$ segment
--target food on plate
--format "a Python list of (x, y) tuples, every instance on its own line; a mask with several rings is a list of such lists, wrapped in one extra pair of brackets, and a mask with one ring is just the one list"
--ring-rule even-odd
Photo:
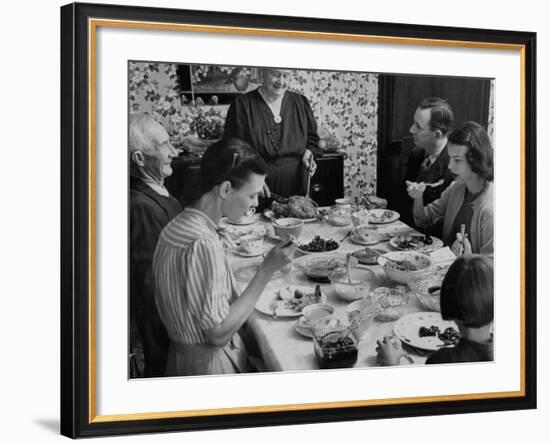
[(421, 265), (419, 265), (408, 260), (401, 260), (397, 261), (387, 261), (385, 265), (386, 266), (395, 270), (404, 271), (416, 271), (421, 269), (424, 267)]
[(425, 236), (421, 235), (416, 235), (403, 234), (395, 236), (392, 242), (396, 247), (403, 250), (412, 250), (417, 249), (424, 246), (433, 244), (433, 239), (428, 235)]
[(419, 328), (419, 337), (426, 337), (437, 336), (442, 342), (443, 340), (443, 345), (456, 345), (460, 339), (460, 333), (456, 329), (452, 327), (447, 327), (442, 333), (438, 326), (433, 325), (429, 327), (423, 327), (425, 326)]
[(313, 293), (304, 291), (297, 289), (292, 290), (288, 287), (283, 288), (276, 292), (276, 301), (282, 302), (282, 307), (298, 313), (301, 312), (304, 307), (308, 305), (320, 303), (322, 298), (322, 293), (319, 285), (317, 284)]
[(271, 209), (275, 218), (281, 218), (290, 217), (304, 219), (316, 218), (318, 214), (317, 206), (315, 202), (309, 198), (304, 196), (291, 196), (286, 204), (275, 201), (273, 201)]
[(379, 211), (371, 211), (369, 215), (372, 222), (386, 222), (395, 219), (397, 213), (391, 210), (381, 210)]
[(440, 332), (439, 327), (433, 325), (429, 327), (423, 327), (425, 326), (420, 327), (419, 332), (419, 337), (437, 336)]
[(317, 360), (321, 369), (344, 368), (353, 366), (357, 362), (358, 352), (357, 340), (351, 333), (347, 333), (347, 330), (336, 330), (328, 333), (321, 337), (314, 336), (314, 347)]
[[(413, 272), (424, 269), (430, 266), (431, 262), (427, 256), (419, 253), (411, 252), (394, 252), (386, 255), (384, 258), (388, 257), (391, 259), (386, 259), (384, 264), (384, 268), (405, 272)], [(397, 258), (396, 254), (401, 253), (406, 257), (401, 259)]]
[(303, 244), (298, 245), (298, 248), (303, 251), (310, 252), (324, 252), (334, 250), (338, 248), (339, 246), (335, 240), (331, 239), (326, 240), (317, 235), (309, 243)]
[(360, 264), (373, 265), (377, 264), (378, 257), (386, 252), (382, 250), (378, 249), (373, 249), (367, 247), (354, 251), (351, 255), (357, 258)]
[(343, 268), (345, 262), (343, 258), (328, 257), (326, 258), (317, 258), (305, 263), (300, 266), (305, 275), (311, 279), (315, 280), (319, 282), (329, 282), (328, 278), (330, 273), (339, 268)]

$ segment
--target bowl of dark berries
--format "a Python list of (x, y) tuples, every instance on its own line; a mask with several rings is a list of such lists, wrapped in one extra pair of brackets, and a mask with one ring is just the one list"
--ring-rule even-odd
[(300, 252), (304, 254), (319, 253), (327, 252), (335, 250), (339, 248), (339, 244), (333, 239), (326, 239), (319, 237), (321, 236), (316, 235), (310, 242), (306, 243), (302, 243), (298, 244), (297, 249)]
[(323, 369), (348, 368), (354, 366), (357, 361), (358, 353), (358, 339), (346, 328), (340, 328), (331, 330), (325, 333), (314, 330), (314, 350), (319, 367)]

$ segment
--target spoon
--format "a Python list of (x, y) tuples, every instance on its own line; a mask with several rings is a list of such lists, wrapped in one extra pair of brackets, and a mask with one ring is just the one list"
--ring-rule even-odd
[(347, 254), (346, 257), (346, 264), (347, 270), (348, 282), (351, 286), (352, 283), (351, 274), (351, 258), (352, 258), (351, 254)]

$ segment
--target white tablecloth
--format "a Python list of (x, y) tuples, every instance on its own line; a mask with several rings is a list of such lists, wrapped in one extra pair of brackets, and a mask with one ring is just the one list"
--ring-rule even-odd
[[(267, 369), (271, 371), (290, 371), (319, 369), (315, 357), (312, 339), (301, 336), (293, 329), (298, 318), (275, 318), (255, 310), (247, 322), (249, 328), (257, 340)], [(360, 340), (358, 358), (355, 367), (376, 366), (376, 340), (387, 334), (392, 334), (394, 322), (381, 322), (376, 319)], [(326, 223), (315, 222), (305, 224), (298, 242), (309, 242), (316, 234), (326, 239), (332, 238), (339, 241), (347, 234), (351, 227), (336, 227)], [(270, 282), (261, 296), (272, 297), (275, 290), (290, 284), (314, 287), (316, 283), (312, 282), (299, 270), (293, 266), (290, 272)], [(333, 306), (336, 314), (343, 320), (347, 320), (346, 308), (350, 303), (341, 300), (335, 295), (330, 284), (321, 284), (322, 292), (327, 295), (327, 303)], [(390, 224), (378, 225), (380, 232), (386, 233), (409, 232), (414, 231), (400, 220)], [(384, 271), (379, 265), (365, 267), (375, 271), (378, 286), (394, 286), (395, 284), (386, 278)], [(341, 243), (337, 252), (346, 253), (365, 247), (354, 243), (348, 238)], [(421, 306), (412, 292), (407, 305), (402, 307), (405, 313), (421, 311)], [(257, 215), (257, 224), (245, 228), (256, 227), (262, 224), (272, 232), (272, 226), (261, 215)], [(434, 262), (448, 261), (452, 256), (450, 251), (436, 254)], [(243, 258), (233, 253), (230, 258), (234, 267), (252, 258)], [(412, 351), (411, 355), (416, 363), (423, 363), (427, 355)], [(381, 242), (371, 247), (386, 250), (394, 250), (387, 242)], [(269, 239), (265, 241), (268, 247), (273, 244)], [(295, 257), (303, 256), (297, 251)], [(243, 288), (247, 285), (243, 282)]]

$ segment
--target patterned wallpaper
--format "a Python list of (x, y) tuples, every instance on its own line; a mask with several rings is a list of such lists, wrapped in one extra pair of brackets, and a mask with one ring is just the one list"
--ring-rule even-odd
[[(296, 70), (291, 74), (290, 89), (306, 96), (310, 102), (318, 124), (321, 137), (329, 139), (331, 146), (336, 146), (346, 153), (344, 169), (345, 195), (359, 199), (364, 195), (374, 193), (376, 186), (378, 76), (374, 74)], [(173, 139), (189, 134), (190, 119), (197, 108), (181, 105), (176, 93), (176, 73), (174, 64), (160, 63), (130, 63), (129, 78), (130, 107), (132, 111), (147, 111), (164, 124)], [(215, 106), (221, 115), (225, 117), (228, 106)]]

